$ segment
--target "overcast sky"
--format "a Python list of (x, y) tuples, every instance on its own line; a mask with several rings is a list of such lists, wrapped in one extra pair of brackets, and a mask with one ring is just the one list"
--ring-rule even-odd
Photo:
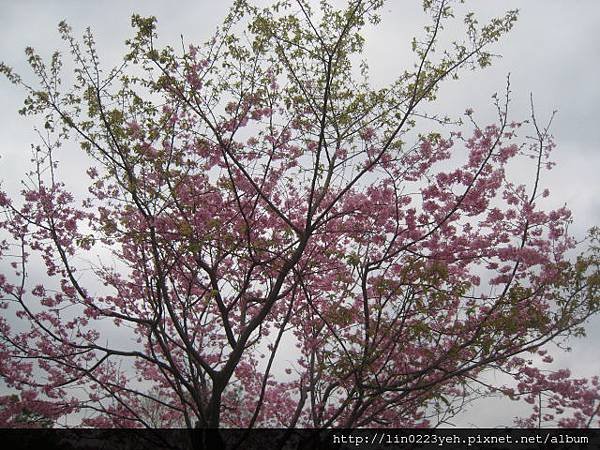
[[(468, 73), (456, 82), (449, 82), (442, 87), (435, 110), (458, 115), (468, 107), (473, 107), (483, 120), (494, 118), (490, 95), (503, 91), (507, 74), (511, 74), (513, 119), (528, 118), (529, 93), (534, 93), (538, 117), (544, 121), (554, 109), (558, 110), (552, 130), (558, 146), (554, 156), (558, 166), (541, 181), (551, 190), (553, 205), (569, 204), (575, 220), (572, 230), (580, 239), (591, 226), (600, 225), (599, 185), (597, 172), (600, 167), (600, 58), (600, 39), (596, 36), (600, 25), (600, 1), (534, 0), (521, 1), (480, 0), (467, 2), (467, 7), (484, 17), (501, 14), (503, 10), (517, 8), (521, 11), (515, 29), (493, 49), (503, 57), (486, 70)], [(163, 42), (177, 42), (182, 34), (188, 43), (200, 43), (208, 39), (225, 14), (229, 1), (133, 1), (115, 0), (93, 1), (69, 0), (0, 0), (0, 59), (28, 77), (23, 48), (31, 45), (43, 55), (49, 55), (55, 49), (64, 49), (56, 31), (59, 20), (65, 19), (78, 35), (89, 25), (93, 30), (101, 57), (107, 62), (117, 63), (124, 50), (124, 40), (130, 35), (130, 17), (133, 12), (158, 16), (159, 34)], [(378, 84), (391, 80), (406, 67), (410, 40), (424, 23), (419, 7), (421, 0), (394, 0), (384, 7), (382, 24), (368, 33), (367, 55), (374, 82)], [(32, 121), (18, 116), (16, 112), (22, 103), (22, 93), (2, 78), (0, 85), (2, 104), (0, 111), (0, 175), (4, 188), (14, 192), (18, 185), (18, 175), (25, 171), (29, 157), (29, 144), (35, 141), (32, 131)], [(587, 340), (573, 343), (573, 353), (557, 359), (557, 363), (571, 367), (573, 371), (587, 376), (600, 373), (597, 345), (600, 332), (600, 319), (589, 325), (590, 334)], [(455, 423), (483, 426), (510, 425), (513, 414), (509, 406), (492, 407), (487, 403), (473, 409)]]

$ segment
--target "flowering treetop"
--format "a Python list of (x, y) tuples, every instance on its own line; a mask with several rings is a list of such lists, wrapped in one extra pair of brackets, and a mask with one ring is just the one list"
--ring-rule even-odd
[[(566, 371), (548, 372), (534, 366), (531, 354), (552, 361), (543, 345), (582, 331), (581, 324), (598, 310), (598, 248), (593, 245), (574, 262), (566, 256), (576, 243), (566, 232), (572, 216), (566, 207), (544, 211), (542, 173), (551, 167), (552, 136), (536, 119), (515, 123), (508, 118), (509, 94), (495, 98), (498, 123), (479, 127), (468, 109), (472, 133), (410, 135), (442, 81), (464, 68), (490, 65), (489, 47), (514, 25), (514, 11), (481, 27), (472, 15), (465, 17), (466, 39), (438, 49), (443, 23), (453, 15), (448, 0), (424, 2), (432, 21), (422, 38), (413, 42), (416, 64), (385, 89), (370, 88), (366, 65), (355, 66), (364, 46), (363, 27), (377, 24), (383, 1), (350, 0), (341, 10), (300, 0), (276, 2), (265, 10), (238, 0), (213, 40), (181, 51), (156, 47), (156, 20), (133, 16), (135, 33), (121, 67), (103, 71), (89, 30), (80, 44), (64, 22), (58, 27), (75, 63), (73, 84), (66, 90), (60, 85), (61, 56), (55, 53), (48, 66), (31, 48), (26, 51), (38, 84), (30, 84), (3, 64), (2, 73), (29, 93), (22, 113), (42, 116), (45, 126), (20, 198), (0, 192), (3, 268), (0, 277), (3, 316), (0, 320), (0, 373), (9, 388), (20, 392), (20, 402), (4, 396), (0, 418), (12, 425), (23, 406), (52, 420), (77, 411), (85, 426), (310, 426), (436, 426), (457, 414), (468, 400), (491, 391), (535, 403), (534, 413), (521, 424), (556, 423), (571, 426), (593, 425), (600, 402), (597, 380), (574, 379)], [(88, 193), (68, 188), (56, 158), (75, 142), (90, 158)], [(508, 172), (515, 159), (533, 157), (530, 185), (512, 183)], [(491, 386), (481, 377), (486, 369), (497, 369), (517, 379), (515, 386)], [(46, 268), (43, 279), (32, 278), (29, 267), (39, 261)], [(524, 127), (533, 138), (519, 137)]]

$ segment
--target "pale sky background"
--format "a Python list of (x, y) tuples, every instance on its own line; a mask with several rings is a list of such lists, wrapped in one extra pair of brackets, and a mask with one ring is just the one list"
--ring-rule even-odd
[[(490, 96), (495, 92), (504, 92), (507, 73), (511, 73), (513, 119), (526, 119), (529, 114), (529, 93), (534, 93), (538, 117), (543, 123), (554, 109), (558, 110), (552, 130), (558, 145), (553, 157), (558, 166), (541, 181), (551, 192), (551, 207), (567, 203), (574, 215), (572, 233), (581, 239), (589, 227), (600, 224), (600, 185), (597, 172), (600, 167), (600, 37), (600, 0), (471, 0), (466, 7), (484, 18), (500, 14), (507, 9), (519, 8), (521, 12), (514, 29), (492, 49), (503, 56), (485, 70), (467, 73), (458, 81), (449, 81), (442, 86), (437, 102), (430, 111), (444, 112), (458, 116), (468, 107), (473, 107), (483, 125), (495, 118)], [(117, 64), (125, 49), (124, 42), (130, 35), (130, 17), (133, 12), (157, 16), (159, 21), (158, 33), (162, 43), (177, 43), (183, 34), (186, 43), (200, 43), (208, 39), (227, 11), (229, 1), (134, 1), (114, 0), (94, 1), (72, 0), (0, 0), (0, 59), (29, 78), (23, 49), (30, 45), (47, 57), (55, 49), (65, 50), (56, 30), (59, 21), (65, 19), (79, 36), (88, 25), (93, 30), (101, 58), (108, 64)], [(392, 0), (384, 7), (381, 24), (367, 34), (368, 43), (366, 53), (374, 82), (380, 84), (391, 80), (411, 63), (409, 49), (410, 41), (425, 23), (419, 0)], [(35, 142), (31, 119), (18, 116), (16, 111), (22, 105), (23, 93), (1, 78), (0, 83), (0, 177), (4, 189), (15, 193), (19, 179), (28, 167), (30, 143)], [(568, 367), (581, 376), (600, 375), (598, 343), (600, 336), (600, 320), (597, 318), (588, 324), (588, 339), (572, 342), (573, 352), (556, 358), (556, 366)], [(477, 404), (454, 422), (459, 426), (488, 426), (511, 425), (515, 403), (485, 401)], [(78, 169), (75, 162), (63, 161), (65, 170)], [(451, 37), (457, 31), (451, 27), (447, 31)]]

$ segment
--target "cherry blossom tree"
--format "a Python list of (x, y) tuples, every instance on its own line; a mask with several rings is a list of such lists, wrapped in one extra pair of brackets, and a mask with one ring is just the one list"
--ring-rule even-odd
[[(526, 121), (509, 119), (510, 85), (495, 100), (497, 124), (480, 126), (469, 108), (464, 125), (426, 113), (442, 83), (464, 70), (486, 67), (494, 59), (489, 47), (510, 30), (517, 16), (514, 10), (481, 26), (471, 13), (464, 18), (465, 40), (443, 44), (443, 25), (454, 16), (451, 1), (429, 0), (423, 4), (432, 21), (413, 43), (415, 64), (384, 89), (372, 88), (363, 58), (364, 28), (378, 24), (384, 0), (350, 0), (338, 10), (328, 2), (276, 1), (267, 9), (236, 0), (221, 28), (207, 44), (158, 47), (156, 19), (132, 16), (133, 34), (121, 66), (104, 69), (89, 29), (79, 41), (65, 22), (58, 29), (72, 57), (73, 77), (64, 77), (59, 52), (46, 62), (31, 48), (26, 53), (36, 79), (30, 82), (2, 64), (3, 75), (28, 93), (21, 113), (42, 118), (32, 162), (20, 196), (0, 192), (1, 262), (0, 373), (10, 394), (1, 398), (3, 425), (16, 425), (13, 392), (20, 394), (19, 409), (42, 418), (80, 417), (82, 426), (115, 427), (277, 427), (438, 426), (458, 414), (469, 401), (492, 392), (534, 404), (533, 415), (519, 423), (530, 427), (558, 420), (560, 425), (596, 426), (599, 398), (598, 380), (575, 379), (565, 370), (550, 370), (548, 345), (583, 333), (582, 323), (598, 310), (598, 247), (592, 244), (577, 259), (571, 256), (577, 242), (566, 232), (572, 216), (567, 208), (544, 209), (543, 173), (552, 167), (550, 124), (540, 125), (534, 113)], [(80, 148), (89, 160), (87, 190), (72, 181), (57, 162)], [(531, 165), (530, 184), (512, 182), (510, 167), (524, 159)], [(490, 385), (484, 373), (498, 370), (515, 380), (514, 385)], [(434, 122), (446, 134), (419, 132)]]

